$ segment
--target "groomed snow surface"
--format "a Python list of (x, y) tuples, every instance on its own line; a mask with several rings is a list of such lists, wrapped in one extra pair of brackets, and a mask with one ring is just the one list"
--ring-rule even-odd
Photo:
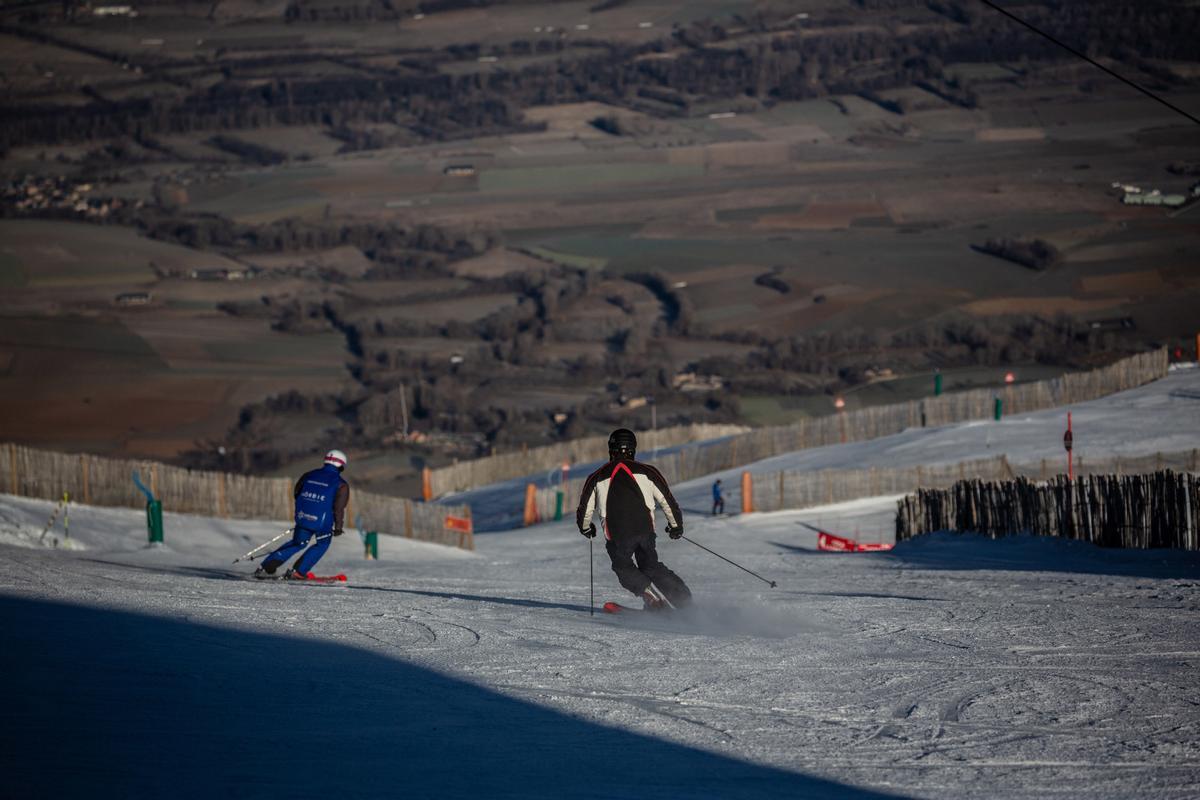
[[(71, 507), (72, 550), (30, 547), (50, 515), (54, 504), (0, 495), (0, 720), (0, 765), (5, 797), (470, 798), (1186, 798), (1200, 797), (1200, 554), (1101, 550), (1081, 543), (1019, 537), (998, 541), (939, 533), (878, 554), (820, 554), (805, 520), (847, 534), (888, 520), (894, 497), (818, 509), (723, 518), (688, 516), (687, 535), (779, 583), (773, 589), (685, 541), (659, 540), (660, 555), (694, 588), (698, 608), (675, 616), (589, 614), (589, 544), (566, 522), (478, 537), (475, 555), (384, 536), (380, 562), (365, 561), (355, 532), (338, 538), (317, 571), (349, 573), (344, 586), (254, 581), (234, 558), (280, 531), (279, 525), (166, 514), (166, 547), (146, 548), (144, 516), (135, 510)], [(629, 601), (595, 544), (596, 599)]]
[[(320, 569), (351, 574), (344, 587), (254, 581), (228, 561), (275, 532), (269, 525), (167, 515), (167, 548), (147, 549), (138, 512), (75, 508), (71, 529), (87, 550), (71, 552), (4, 547), (0, 568), (2, 734), (0, 757), (8, 797), (510, 797), (514, 798), (1003, 797), (1194, 797), (1200, 794), (1200, 615), (1200, 557), (1176, 552), (1115, 552), (1067, 542), (1021, 538), (996, 542), (941, 534), (902, 546), (890, 554), (840, 555), (815, 552), (815, 535), (795, 523), (812, 515), (788, 512), (727, 520), (693, 519), (690, 536), (780, 583), (774, 590), (684, 541), (660, 543), (663, 558), (692, 583), (700, 606), (694, 614), (666, 617), (588, 615), (588, 543), (562, 524), (480, 538), (476, 556), (385, 538), (380, 562), (363, 562), (353, 533), (338, 540)], [(4, 516), (34, 527), (47, 518), (51, 504), (5, 497)], [(625, 599), (596, 548), (597, 599)]]

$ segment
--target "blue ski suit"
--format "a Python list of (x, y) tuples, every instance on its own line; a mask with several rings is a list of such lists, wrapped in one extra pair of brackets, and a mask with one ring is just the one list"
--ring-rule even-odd
[(293, 566), (296, 572), (309, 573), (327, 550), (334, 532), (340, 533), (343, 527), (344, 515), (349, 498), (349, 486), (335, 466), (326, 465), (301, 476), (294, 489), (295, 509), (293, 536), (290, 541), (274, 551), (264, 559), (263, 567), (271, 572), (307, 546), (310, 539), (315, 535), (316, 541)]

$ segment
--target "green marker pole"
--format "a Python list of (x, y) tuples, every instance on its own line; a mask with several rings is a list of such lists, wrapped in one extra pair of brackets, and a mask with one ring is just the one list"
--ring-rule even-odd
[(164, 527), (163, 522), (163, 514), (161, 501), (157, 499), (149, 500), (146, 507), (147, 513), (147, 520), (149, 540), (151, 544), (163, 542)]

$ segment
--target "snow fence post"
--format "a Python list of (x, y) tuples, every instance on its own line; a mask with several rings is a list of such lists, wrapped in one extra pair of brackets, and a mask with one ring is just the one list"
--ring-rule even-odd
[(375, 531), (367, 531), (364, 536), (365, 558), (369, 560), (378, 560), (378, 533)]
[(1002, 418), (1003, 408), (1003, 399), (999, 396), (994, 397), (994, 420), (999, 422)]
[(161, 500), (156, 499), (152, 499), (147, 502), (146, 506), (149, 543), (154, 544), (163, 542), (164, 531), (162, 505)]
[(742, 476), (742, 513), (753, 513), (753, 486), (751, 473), (748, 471), (743, 471)]

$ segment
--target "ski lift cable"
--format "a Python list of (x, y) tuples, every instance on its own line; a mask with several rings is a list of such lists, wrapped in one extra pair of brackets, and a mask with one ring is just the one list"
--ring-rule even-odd
[(990, 0), (978, 0), (983, 4), (1004, 15), (1052, 42), (1076, 56), (1088, 62), (1113, 77), (1137, 90), (1200, 126), (1200, 119), (1168, 101), (1162, 97), (1114, 71), (1019, 17), (999, 6)]

